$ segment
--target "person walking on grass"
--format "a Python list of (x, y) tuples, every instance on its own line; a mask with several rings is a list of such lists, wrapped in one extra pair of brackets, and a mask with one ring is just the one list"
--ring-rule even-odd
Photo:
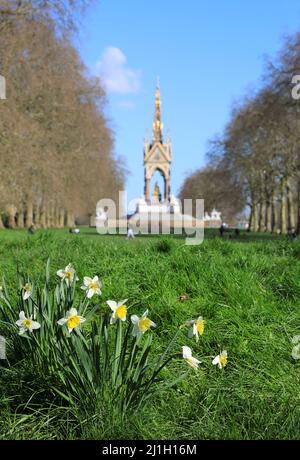
[(34, 224), (30, 224), (32, 225), (28, 228), (28, 233), (32, 235), (36, 232), (36, 228), (35, 228)]
[(126, 239), (128, 240), (130, 239), (134, 239), (135, 236), (131, 225), (129, 224), (128, 223), (127, 231), (127, 235)]

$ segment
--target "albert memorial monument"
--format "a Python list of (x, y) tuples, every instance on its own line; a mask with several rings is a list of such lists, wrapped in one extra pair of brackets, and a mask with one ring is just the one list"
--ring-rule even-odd
[[(163, 133), (163, 125), (161, 113), (161, 98), (159, 80), (156, 87), (154, 117), (152, 128), (152, 140), (149, 142), (148, 135), (144, 141), (143, 157), (144, 175), (144, 193), (142, 197), (136, 201), (134, 211), (126, 216), (122, 216), (115, 224), (119, 229), (131, 226), (135, 233), (181, 233), (182, 229), (194, 229), (202, 227), (219, 227), (221, 224), (221, 214), (214, 209), (210, 215), (202, 210), (200, 214), (197, 218), (192, 217), (191, 212), (186, 212), (186, 209), (182, 210), (180, 201), (171, 192), (172, 143), (169, 135), (164, 142)], [(102, 226), (105, 215), (102, 208), (97, 206), (97, 210), (96, 217), (92, 218), (91, 225)], [(156, 171), (161, 174), (163, 181), (163, 190), (160, 190), (158, 183), (156, 182), (151, 196), (151, 181)]]

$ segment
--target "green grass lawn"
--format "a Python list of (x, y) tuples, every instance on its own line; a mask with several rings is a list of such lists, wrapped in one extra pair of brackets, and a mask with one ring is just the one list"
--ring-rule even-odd
[[(182, 329), (177, 340), (176, 350), (180, 353), (182, 345), (188, 345), (202, 362), (198, 371), (191, 369), (184, 380), (151, 400), (134, 415), (121, 420), (111, 415), (110, 410), (93, 414), (92, 422), (74, 420), (66, 408), (56, 406), (55, 396), (47, 390), (47, 378), (35, 377), (26, 362), (17, 363), (10, 357), (10, 369), (3, 361), (0, 367), (0, 439), (132, 439), (298, 439), (300, 431), (300, 363), (291, 358), (291, 338), (300, 333), (300, 242), (264, 235), (243, 234), (237, 239), (219, 239), (214, 232), (208, 232), (204, 244), (197, 246), (185, 246), (183, 238), (167, 237), (141, 237), (129, 242), (122, 236), (100, 236), (92, 229), (83, 228), (80, 235), (70, 235), (67, 230), (40, 231), (31, 236), (24, 231), (0, 231), (0, 278), (4, 277), (9, 291), (17, 292), (16, 272), (27, 273), (38, 283), (43, 283), (47, 259), (51, 257), (51, 276), (55, 281), (57, 270), (72, 262), (80, 279), (84, 276), (98, 274), (103, 284), (101, 302), (104, 306), (107, 299), (127, 299), (131, 311), (140, 315), (147, 309), (157, 328), (151, 332), (158, 353), (174, 332), (187, 320), (201, 316), (205, 319), (205, 332), (198, 342), (187, 337), (187, 329)], [(164, 379), (175, 379), (177, 372), (189, 370), (185, 362), (179, 360), (174, 367), (171, 362), (164, 373)], [(228, 350), (228, 365), (223, 371), (212, 365), (211, 360), (224, 349)], [(178, 298), (183, 293), (189, 297), (184, 302)]]

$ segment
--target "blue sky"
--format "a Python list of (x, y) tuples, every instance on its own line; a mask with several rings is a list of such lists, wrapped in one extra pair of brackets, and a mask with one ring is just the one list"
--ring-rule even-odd
[(143, 194), (143, 141), (147, 128), (151, 135), (156, 77), (160, 75), (163, 119), (166, 133), (169, 128), (173, 143), (172, 191), (176, 196), (186, 174), (204, 165), (208, 140), (222, 131), (229, 117), (233, 101), (246, 93), (251, 94), (262, 74), (266, 55), (273, 56), (281, 46), (281, 40), (284, 35), (300, 30), (300, 4), (298, 0), (184, 0), (101, 0), (99, 4), (91, 8), (83, 18), (79, 38), (75, 41), (83, 60), (91, 73), (102, 75), (107, 87), (108, 99), (107, 113), (116, 138), (115, 150), (117, 155), (125, 158), (130, 174), (126, 186), (130, 200)]

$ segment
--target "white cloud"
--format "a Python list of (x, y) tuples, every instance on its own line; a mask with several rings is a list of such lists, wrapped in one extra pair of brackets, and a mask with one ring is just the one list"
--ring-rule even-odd
[(108, 46), (104, 51), (100, 60), (96, 64), (96, 72), (101, 78), (108, 92), (113, 93), (119, 93), (123, 94), (134, 93), (138, 91), (140, 87), (140, 70), (136, 70), (127, 66), (127, 59), (123, 52), (118, 47)]
[(119, 102), (119, 107), (120, 107), (127, 110), (131, 110), (135, 108), (135, 104), (134, 101), (130, 100), (123, 100)]

